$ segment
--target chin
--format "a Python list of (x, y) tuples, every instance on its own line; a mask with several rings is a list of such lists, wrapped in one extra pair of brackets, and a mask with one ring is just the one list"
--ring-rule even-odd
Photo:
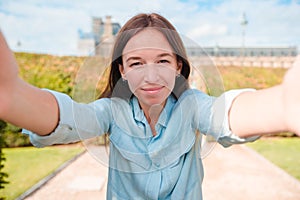
[(153, 95), (153, 94), (148, 95), (148, 94), (141, 93), (137, 93), (135, 94), (139, 100), (139, 102), (145, 105), (147, 105), (147, 107), (150, 107), (154, 105), (164, 105), (166, 101), (166, 100), (170, 94), (170, 93), (169, 89), (168, 91), (162, 91), (158, 94)]

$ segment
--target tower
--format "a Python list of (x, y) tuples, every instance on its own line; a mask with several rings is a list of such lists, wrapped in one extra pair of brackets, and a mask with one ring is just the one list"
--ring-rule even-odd
[(94, 36), (95, 42), (98, 43), (99, 43), (101, 35), (103, 34), (103, 23), (102, 18), (97, 17), (93, 17), (92, 20), (92, 32)]
[(241, 48), (242, 46), (241, 56), (245, 56), (245, 41), (246, 27), (248, 23), (248, 21), (246, 17), (246, 15), (247, 14), (243, 13), (240, 23), (240, 24), (242, 28), (242, 43)]

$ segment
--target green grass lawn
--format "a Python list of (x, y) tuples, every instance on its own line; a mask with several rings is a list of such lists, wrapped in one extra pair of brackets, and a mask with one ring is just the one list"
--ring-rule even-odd
[(266, 137), (256, 141), (253, 143), (246, 144), (261, 154), (266, 158), (275, 164), (297, 179), (300, 180), (300, 138), (270, 138)]
[(65, 162), (70, 159), (84, 150), (81, 145), (66, 145), (64, 146), (57, 146), (42, 148), (39, 149), (34, 147), (8, 148), (3, 149), (6, 159), (4, 164), (5, 166), (3, 171), (9, 174), (9, 176), (7, 179), (10, 183), (5, 185), (5, 188), (0, 191), (0, 197), (6, 197), (6, 200), (10, 200), (14, 199), (19, 196), (43, 178), (50, 174), (61, 165)]

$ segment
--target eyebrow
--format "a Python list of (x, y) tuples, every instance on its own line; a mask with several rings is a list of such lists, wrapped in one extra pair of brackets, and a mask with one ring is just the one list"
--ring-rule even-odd
[(133, 57), (129, 57), (128, 60), (127, 58), (125, 62), (128, 62), (130, 60), (138, 60), (143, 58), (139, 57), (136, 56), (136, 58), (134, 55)]
[(160, 54), (156, 57), (163, 57), (168, 56), (173, 57), (173, 54), (167, 53), (164, 53)]
[[(136, 60), (143, 59), (141, 57), (137, 56), (131, 56), (133, 57), (129, 57), (128, 60), (127, 58), (125, 62), (128, 62), (130, 60)], [(163, 54), (159, 54), (157, 57), (159, 58), (167, 56), (173, 57), (173, 55), (169, 53), (161, 53)]]

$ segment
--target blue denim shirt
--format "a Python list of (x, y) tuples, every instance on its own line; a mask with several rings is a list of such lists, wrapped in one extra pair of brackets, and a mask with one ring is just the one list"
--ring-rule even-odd
[(197, 90), (189, 89), (182, 94), (177, 101), (172, 95), (168, 97), (167, 102), (161, 114), (155, 127), (157, 134), (153, 136), (151, 129), (139, 105), (138, 100), (134, 97), (127, 101), (119, 98), (104, 98), (88, 104), (77, 103), (66, 95), (53, 91), (49, 91), (56, 97), (60, 111), (60, 121), (54, 132), (47, 136), (39, 136), (29, 131), (23, 130), (29, 136), (34, 146), (41, 147), (54, 144), (69, 143), (95, 137), (105, 133), (109, 134), (110, 143), (109, 166), (109, 174), (107, 192), (107, 199), (127, 199), (193, 199), (197, 200), (202, 199), (202, 191), (201, 187), (203, 176), (203, 168), (200, 154), (201, 148), (201, 135), (195, 132), (213, 136), (221, 144), (226, 147), (236, 143), (242, 143), (254, 140), (258, 137), (244, 138), (239, 138), (229, 130), (228, 119), (228, 113), (234, 98), (245, 90), (233, 90), (225, 93), (218, 98), (209, 96)]

